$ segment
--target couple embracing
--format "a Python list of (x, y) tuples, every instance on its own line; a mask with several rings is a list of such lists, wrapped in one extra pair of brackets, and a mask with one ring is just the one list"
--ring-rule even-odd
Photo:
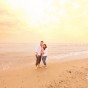
[(47, 68), (46, 65), (47, 51), (48, 53), (47, 45), (43, 43), (45, 42), (41, 41), (39, 46), (36, 47), (36, 66), (37, 68), (40, 67), (41, 60), (42, 60), (45, 68)]

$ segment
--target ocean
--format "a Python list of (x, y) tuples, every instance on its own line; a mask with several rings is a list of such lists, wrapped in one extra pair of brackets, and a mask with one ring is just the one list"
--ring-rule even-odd
[[(20, 43), (12, 43), (8, 44), (6, 43), (2, 43), (4, 44), (0, 44), (0, 70), (5, 70), (11, 67), (19, 65), (28, 65), (32, 64), (32, 66), (35, 62), (35, 48), (36, 44)], [(55, 44), (48, 44), (48, 58), (46, 59), (51, 60), (58, 60), (75, 59), (88, 58), (88, 45), (86, 44), (57, 44), (53, 43)]]

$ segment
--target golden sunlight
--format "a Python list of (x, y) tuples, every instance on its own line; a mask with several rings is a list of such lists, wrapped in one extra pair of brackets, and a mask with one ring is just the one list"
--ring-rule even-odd
[[(5, 35), (7, 32), (8, 36), (10, 32), (11, 36), (14, 34), (15, 35), (20, 35), (26, 36), (26, 35), (30, 37), (30, 33), (33, 39), (35, 35), (47, 40), (51, 41), (56, 40), (57, 42), (57, 39), (63, 41), (73, 42), (82, 41), (84, 42), (88, 41), (87, 37), (84, 35), (87, 35), (88, 31), (87, 32), (88, 27), (87, 23), (88, 19), (88, 9), (87, 1), (85, 0), (82, 1), (78, 0), (1, 0), (0, 3), (0, 9), (2, 14), (0, 14), (0, 25), (1, 29), (3, 29), (5, 31)], [(0, 30), (3, 34), (4, 32), (1, 30)], [(26, 32), (25, 33), (25, 34), (22, 33)], [(8, 32), (6, 31), (9, 30)], [(33, 32), (33, 37), (32, 35)], [(25, 36), (24, 39), (25, 41)]]
[[(7, 1), (10, 6), (14, 9), (21, 9), (19, 10), (23, 11), (24, 17), (27, 23), (31, 24), (32, 27), (40, 26), (42, 24), (47, 25), (45, 24), (49, 24), (53, 22), (53, 23), (57, 23), (57, 21), (59, 17), (57, 18), (55, 15), (57, 14), (53, 14), (55, 10), (55, 7), (53, 5), (53, 0), (46, 0), (48, 1), (44, 0), (9, 0)], [(63, 14), (61, 15), (65, 14), (65, 10), (64, 9), (60, 9), (60, 14)]]

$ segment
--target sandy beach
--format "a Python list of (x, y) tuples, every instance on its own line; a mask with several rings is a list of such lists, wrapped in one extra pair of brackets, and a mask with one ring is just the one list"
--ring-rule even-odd
[(9, 70), (0, 71), (0, 88), (88, 88), (88, 59), (81, 59), (77, 60), (73, 60), (65, 61), (60, 61), (56, 60), (58, 61), (52, 63), (48, 61), (48, 68), (46, 69), (42, 67), (38, 69), (35, 69), (35, 66), (33, 65), (29, 67), (30, 66), (19, 67), (18, 65), (18, 68), (12, 69), (14, 68), (7, 69)]
[[(88, 88), (88, 0), (0, 0), (0, 88)], [(41, 60), (41, 58), (43, 60), (40, 65), (40, 68), (36, 69), (36, 66), (38, 66)], [(47, 61), (47, 67), (48, 68), (44, 68), (43, 63), (46, 67), (46, 59)], [(39, 56), (36, 58), (37, 54)]]

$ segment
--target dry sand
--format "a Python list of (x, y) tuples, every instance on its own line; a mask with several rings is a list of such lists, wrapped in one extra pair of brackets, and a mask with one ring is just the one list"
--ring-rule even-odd
[(33, 66), (27, 67), (29, 66), (23, 67), (18, 67), (18, 69), (11, 69), (3, 71), (0, 71), (0, 88), (88, 88), (88, 59), (81, 59), (79, 60), (63, 61), (62, 62), (58, 61), (57, 61), (53, 63), (48, 62), (48, 68), (46, 69), (42, 67), (38, 69), (35, 69), (35, 66)]

